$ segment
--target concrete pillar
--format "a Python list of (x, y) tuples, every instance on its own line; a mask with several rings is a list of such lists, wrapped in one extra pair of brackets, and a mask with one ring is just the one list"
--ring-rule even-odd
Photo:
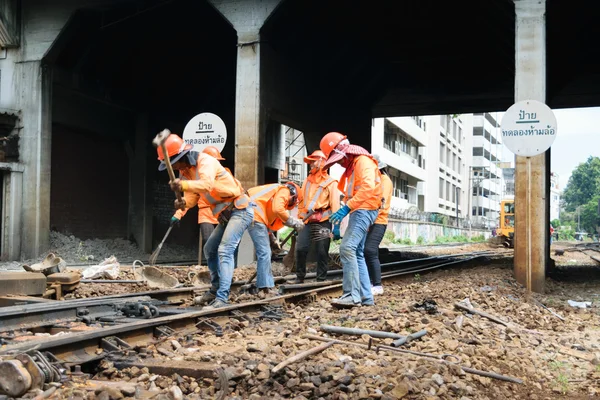
[[(15, 70), (18, 91), (16, 95), (17, 105), (22, 114), (22, 128), (20, 132), (20, 154), (21, 160), (24, 165), (23, 176), (22, 220), (21, 241), (21, 256), (25, 259), (37, 257), (49, 248), (50, 211), (51, 135), (51, 100), (52, 78), (51, 69), (39, 61), (25, 61), (16, 65)], [(77, 190), (76, 184), (72, 190)]]
[[(547, 246), (549, 246), (547, 233), (546, 196), (547, 191), (545, 179), (547, 166), (546, 154), (530, 157), (516, 156), (515, 187), (515, 237), (514, 270), (517, 281), (537, 292), (543, 292), (544, 288)], [(546, 31), (545, 22), (546, 0), (514, 0), (516, 15), (516, 49), (515, 102), (530, 99), (546, 102)]]
[[(266, 112), (262, 106), (261, 63), (261, 56), (260, 29), (281, 0), (262, 0), (250, 1), (228, 0), (209, 0), (212, 5), (229, 21), (237, 32), (238, 38), (238, 43), (236, 79), (235, 166), (235, 176), (246, 189), (262, 184), (264, 180), (264, 158), (260, 156), (265, 143)], [(241, 242), (238, 261), (240, 266), (254, 261), (254, 249), (249, 236), (246, 232)]]
[(1, 242), (2, 253), (0, 258), (4, 261), (9, 260), (17, 260), (21, 259), (21, 226), (22, 210), (23, 176), (23, 165), (18, 163), (0, 163), (3, 176), (2, 192), (3, 200), (1, 230), (2, 228), (2, 244)]
[(129, 169), (129, 186), (130, 190), (129, 213), (128, 229), (129, 235), (134, 237), (140, 249), (148, 253), (152, 251), (152, 185), (149, 179), (149, 169), (157, 164), (149, 161), (149, 153), (155, 154), (151, 152), (148, 136), (148, 114), (139, 114), (136, 119), (135, 136), (135, 149), (128, 147)]
[(264, 183), (264, 159), (259, 156), (260, 150), (264, 144), (266, 111), (261, 106), (262, 102), (260, 29), (281, 0), (262, 0), (250, 1), (228, 0), (209, 0), (212, 5), (229, 21), (237, 32), (238, 44), (236, 82), (235, 169), (236, 178), (241, 182), (244, 188), (249, 188)]

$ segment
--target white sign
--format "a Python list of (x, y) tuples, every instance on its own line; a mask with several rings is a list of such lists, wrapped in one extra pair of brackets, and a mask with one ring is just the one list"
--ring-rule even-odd
[(211, 113), (201, 113), (192, 118), (187, 124), (184, 129), (183, 135), (183, 139), (187, 144), (191, 144), (193, 147), (193, 151), (201, 152), (205, 148), (209, 146), (214, 146), (221, 152), (225, 145), (227, 138), (227, 133), (225, 124), (219, 116)]
[(541, 102), (533, 100), (525, 100), (514, 104), (507, 110), (501, 122), (502, 138), (504, 144), (516, 155), (529, 157), (541, 154), (548, 150), (556, 138), (557, 128), (557, 123), (556, 118), (551, 109), (545, 104)]

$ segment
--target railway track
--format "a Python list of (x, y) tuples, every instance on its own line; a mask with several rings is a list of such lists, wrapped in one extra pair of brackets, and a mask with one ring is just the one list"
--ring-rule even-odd
[[(196, 307), (178, 308), (173, 306), (184, 297), (188, 299), (209, 287), (180, 288), (160, 291), (111, 296), (81, 300), (73, 300), (50, 304), (44, 303), (0, 308), (0, 332), (9, 333), (25, 329), (40, 328), (53, 332), (70, 331), (67, 322), (82, 321), (81, 309), (87, 309), (91, 313), (102, 314), (109, 307), (122, 305), (126, 303), (155, 304), (160, 313), (149, 318), (116, 318), (106, 323), (101, 320), (84, 331), (22, 342), (9, 340), (0, 350), (0, 355), (26, 352), (32, 349), (51, 352), (56, 360), (67, 366), (77, 365), (101, 359), (111, 352), (145, 347), (161, 336), (207, 329), (217, 333), (219, 326), (207, 321), (214, 317), (227, 316), (234, 318), (244, 318), (251, 313), (272, 310), (274, 304), (293, 303), (315, 300), (320, 297), (340, 295), (342, 291), (341, 281), (336, 279), (323, 283), (306, 283), (302, 285), (279, 285), (280, 296), (262, 300), (239, 303), (215, 310), (204, 311)], [(385, 263), (382, 267), (382, 279), (388, 281), (419, 273), (425, 273), (436, 269), (463, 266), (493, 254), (484, 251)], [(331, 276), (339, 276), (342, 271), (329, 271)], [(243, 282), (237, 282), (238, 286), (243, 286)], [(43, 321), (35, 321), (42, 316)]]

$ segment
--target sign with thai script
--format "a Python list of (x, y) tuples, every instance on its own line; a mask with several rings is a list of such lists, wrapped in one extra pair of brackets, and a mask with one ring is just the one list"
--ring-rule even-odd
[(187, 124), (184, 129), (183, 135), (183, 139), (187, 144), (191, 144), (193, 147), (193, 151), (201, 152), (205, 148), (209, 146), (214, 146), (221, 152), (225, 145), (227, 138), (227, 134), (226, 127), (222, 119), (217, 115), (210, 113), (202, 113), (193, 117)]
[(514, 104), (507, 110), (501, 122), (502, 140), (508, 149), (519, 156), (529, 157), (541, 154), (548, 150), (556, 138), (557, 130), (557, 123), (555, 115), (547, 105), (541, 102), (533, 100), (525, 100)]

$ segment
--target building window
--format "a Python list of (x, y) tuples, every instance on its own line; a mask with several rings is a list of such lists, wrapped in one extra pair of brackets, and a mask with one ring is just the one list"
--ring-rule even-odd
[(447, 150), (446, 165), (449, 167), (451, 167), (452, 160), (451, 155), (451, 150), (449, 147)]
[(482, 156), (484, 155), (484, 151), (483, 147), (473, 147), (473, 156)]
[(461, 170), (462, 158), (459, 157), (458, 160), (457, 173), (460, 174), (461, 174)]
[(439, 198), (442, 199), (444, 198), (444, 180), (441, 178), (439, 178)]
[(445, 145), (440, 143), (440, 152), (439, 156), (440, 160), (440, 164), (442, 164), (444, 163), (445, 149)]
[(385, 120), (384, 129), (384, 148), (398, 155), (402, 152), (405, 153), (411, 157), (417, 159), (418, 143), (415, 141), (406, 133), (389, 121)]
[(456, 164), (457, 160), (457, 156), (454, 152), (453, 155), (452, 169), (457, 172)]
[(449, 201), (450, 201), (451, 193), (450, 194), (451, 189), (450, 186), (450, 182), (446, 182), (446, 200)]

